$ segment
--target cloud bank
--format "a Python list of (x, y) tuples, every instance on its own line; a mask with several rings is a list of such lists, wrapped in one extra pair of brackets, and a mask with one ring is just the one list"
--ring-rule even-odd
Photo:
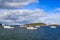
[[(42, 9), (32, 9), (34, 10), (28, 9), (21, 9), (19, 10), (6, 10), (0, 11), (0, 16), (1, 14), (0, 19), (1, 24), (2, 23), (11, 24), (21, 24), (34, 23), (39, 23), (37, 22), (41, 23), (42, 22), (48, 24), (54, 24), (52, 23), (56, 24), (60, 24), (60, 10), (56, 10), (58, 9), (51, 11), (53, 12), (45, 13), (46, 12)], [(4, 11), (4, 12), (3, 13), (3, 11)]]
[[(41, 9), (32, 9), (34, 10), (25, 9), (21, 10), (23, 9), (19, 10), (5, 10), (1, 11), (0, 16), (1, 14), (0, 18), (0, 22), (4, 23), (5, 22), (13, 24), (17, 23), (16, 24), (20, 23), (24, 24), (25, 23), (30, 23), (35, 22), (33, 23), (37, 22), (41, 22), (45, 21), (41, 18), (44, 18), (45, 14), (45, 12)], [(3, 11), (4, 11), (4, 12), (3, 13)]]
[(49, 24), (59, 24), (60, 26), (60, 8), (58, 8), (49, 13), (48, 14), (46, 23)]
[(38, 3), (38, 0), (0, 0), (0, 8), (10, 9), (8, 8), (12, 9), (11, 8), (13, 9), (14, 8), (20, 8), (27, 5), (34, 3)]
[[(51, 23), (60, 24), (60, 8), (58, 8), (54, 10), (51, 12), (47, 13), (42, 9), (37, 8), (33, 9), (18, 9), (30, 4), (37, 3), (40, 1), (36, 0), (0, 0), (0, 23), (9, 24), (21, 24), (32, 23), (36, 23), (40, 22), (38, 23), (42, 22), (48, 24), (53, 24)], [(15, 8), (19, 8), (15, 10), (14, 11)], [(2, 9), (6, 9), (7, 10), (4, 10)], [(12, 10), (9, 10), (7, 9), (11, 9)]]

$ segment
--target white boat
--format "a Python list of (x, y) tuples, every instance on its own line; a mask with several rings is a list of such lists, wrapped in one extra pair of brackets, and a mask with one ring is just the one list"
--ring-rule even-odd
[(3, 27), (5, 28), (9, 28), (7, 29), (13, 28), (15, 27), (5, 26)]
[(37, 26), (35, 27), (39, 27), (41, 26)]
[(20, 27), (24, 27), (22, 24)]
[(33, 30), (38, 28), (30, 27), (26, 27), (26, 29), (28, 29)]
[(51, 26), (51, 28), (56, 28), (56, 26)]

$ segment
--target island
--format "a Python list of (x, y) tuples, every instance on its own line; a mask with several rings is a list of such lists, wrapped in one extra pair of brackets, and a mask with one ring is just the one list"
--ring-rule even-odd
[(50, 28), (56, 28), (57, 24), (52, 24), (48, 26), (52, 27)]
[(57, 26), (57, 24), (50, 24), (52, 25), (48, 25), (51, 26)]
[(44, 23), (32, 23), (28, 24), (23, 25), (27, 27), (34, 26), (32, 27), (37, 26), (46, 26), (46, 24)]

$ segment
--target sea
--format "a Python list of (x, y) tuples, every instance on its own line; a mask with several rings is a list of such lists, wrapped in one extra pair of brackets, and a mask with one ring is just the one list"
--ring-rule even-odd
[(13, 28), (8, 29), (10, 28), (2, 28), (1, 26), (0, 31), (0, 40), (60, 40), (60, 26), (56, 26), (56, 28), (52, 28), (49, 26), (38, 27), (37, 29), (33, 30), (25, 29), (27, 28), (23, 27), (16, 26)]

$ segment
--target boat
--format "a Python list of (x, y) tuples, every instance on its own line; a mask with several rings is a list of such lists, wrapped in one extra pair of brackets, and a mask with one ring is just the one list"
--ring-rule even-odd
[(26, 27), (26, 29), (28, 29), (33, 30), (38, 28), (32, 27)]
[(56, 26), (51, 26), (51, 28), (56, 28)]
[(4, 26), (4, 28), (9, 28), (7, 29), (13, 28), (15, 27), (8, 26)]
[(41, 26), (37, 26), (35, 27), (39, 27)]
[(22, 24), (20, 27), (24, 27)]

